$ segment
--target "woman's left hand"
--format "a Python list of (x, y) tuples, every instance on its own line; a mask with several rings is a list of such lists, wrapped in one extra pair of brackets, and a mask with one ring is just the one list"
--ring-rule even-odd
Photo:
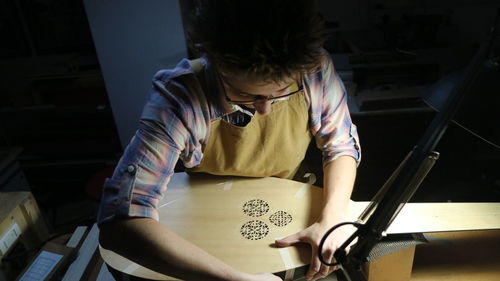
[[(329, 266), (322, 264), (318, 257), (319, 244), (324, 234), (337, 223), (329, 224), (317, 222), (307, 228), (294, 234), (275, 241), (275, 246), (282, 247), (290, 246), (297, 243), (307, 243), (311, 245), (312, 255), (309, 269), (306, 275), (307, 280), (315, 280), (326, 277), (334, 271), (338, 269), (338, 266)], [(355, 230), (355, 228), (351, 225), (346, 225), (340, 227), (331, 233), (331, 234), (325, 242), (323, 246), (323, 253), (322, 253), (324, 260), (330, 263), (335, 263), (334, 253)]]

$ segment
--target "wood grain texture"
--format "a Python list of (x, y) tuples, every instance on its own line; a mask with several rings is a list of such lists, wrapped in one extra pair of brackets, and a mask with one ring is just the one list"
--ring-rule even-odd
[[(293, 246), (282, 250), (273, 247), (274, 239), (292, 234), (309, 226), (316, 218), (321, 208), (322, 192), (321, 188), (304, 183), (275, 178), (243, 178), (202, 175), (190, 176), (184, 173), (178, 173), (173, 176), (166, 193), (159, 205), (160, 221), (181, 236), (232, 266), (243, 271), (252, 273), (263, 272), (281, 272), (287, 269), (301, 267), (308, 264), (310, 260), (310, 249), (308, 245)], [(412, 233), (475, 229), (500, 229), (500, 203), (413, 203), (406, 205), (390, 227), (387, 233)], [(108, 250), (99, 248), (104, 260), (113, 268), (132, 275), (155, 280), (175, 280), (142, 267)], [(241, 226), (252, 220), (260, 220), (268, 225), (270, 231), (262, 239), (250, 240), (243, 237), (240, 232)], [(261, 199), (269, 205), (269, 211), (262, 216), (252, 217), (244, 213), (243, 207), (247, 201)], [(273, 225), (269, 218), (277, 211), (284, 211), (292, 216), (291, 222), (282, 227)], [(351, 202), (349, 212), (350, 219), (354, 221), (370, 202)], [(288, 262), (283, 257), (283, 250), (289, 257)]]
[(479, 230), (475, 231), (446, 232), (432, 233), (427, 233), (426, 236), (431, 243), (418, 245), (416, 249), (415, 258), (411, 281), (496, 281), (500, 280), (500, 230)]

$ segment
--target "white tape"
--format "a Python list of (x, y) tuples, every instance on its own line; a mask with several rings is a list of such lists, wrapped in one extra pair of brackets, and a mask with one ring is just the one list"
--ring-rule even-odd
[(285, 281), (292, 280), (293, 280), (295, 272), (295, 269), (291, 268), (293, 269), (286, 270), (285, 275), (284, 281), (285, 279)]
[(140, 267), (138, 264), (134, 263), (132, 263), (123, 270), (123, 273), (127, 274), (131, 274)]
[(307, 184), (309, 183), (304, 183), (300, 189), (295, 193), (294, 197), (297, 198), (302, 198), (306, 193), (308, 189), (309, 189), (311, 185)]
[(286, 272), (285, 273), (285, 280), (292, 280), (295, 272), (295, 267), (290, 254), (288, 248), (279, 248), (278, 250), (280, 254), (282, 260), (284, 264)]
[(316, 182), (316, 178), (315, 174), (311, 173), (306, 173), (304, 176), (304, 178), (308, 178), (308, 182), (303, 184), (303, 186), (295, 193), (294, 197), (297, 198), (302, 198), (306, 193), (311, 186)]
[(233, 182), (231, 181), (224, 181), (226, 182), (217, 183), (217, 185), (223, 185), (223, 190), (228, 191), (226, 190), (231, 190), (232, 188), (232, 186)]
[(224, 183), (223, 191), (224, 190), (231, 190), (232, 188), (232, 181), (228, 181)]

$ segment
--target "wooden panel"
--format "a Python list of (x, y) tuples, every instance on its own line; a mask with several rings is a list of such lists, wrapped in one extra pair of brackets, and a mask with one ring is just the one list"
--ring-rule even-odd
[(414, 264), (411, 281), (417, 281), (496, 281), (500, 280), (500, 230), (482, 230), (480, 231), (444, 232), (426, 234), (431, 243), (416, 246)]
[[(249, 272), (279, 272), (285, 270), (285, 264), (281, 257), (283, 252), (271, 246), (276, 238), (287, 236), (308, 226), (318, 214), (321, 203), (321, 189), (303, 183), (274, 178), (258, 179), (235, 178), (203, 176), (189, 177), (184, 174), (177, 174), (170, 184), (166, 195), (160, 204), (160, 221), (178, 234), (234, 267)], [(107, 255), (111, 253), (101, 249), (104, 259), (113, 267), (132, 274), (152, 279), (161, 279), (165, 277), (121, 259), (115, 258), (109, 259)], [(240, 232), (242, 225), (253, 220), (259, 220), (267, 224), (270, 232), (263, 238), (258, 240), (250, 240), (243, 237)], [(293, 267), (303, 266), (309, 262), (310, 250), (307, 245), (300, 247), (292, 247), (285, 249), (289, 254)], [(258, 217), (247, 216), (243, 211), (244, 204), (253, 199), (263, 199), (269, 206), (269, 210), (265, 215)], [(269, 221), (271, 215), (278, 211), (284, 211), (292, 215), (292, 221), (282, 228), (274, 225)]]
[(389, 233), (415, 233), (431, 232), (450, 231), (500, 229), (500, 203), (410, 203), (405, 205), (401, 212), (387, 231)]
[[(303, 229), (312, 223), (320, 211), (322, 199), (322, 192), (321, 188), (298, 182), (275, 178), (254, 179), (200, 175), (190, 177), (183, 173), (175, 174), (163, 199), (160, 204), (160, 222), (166, 225), (181, 236), (234, 267), (247, 272), (277, 272), (306, 265), (310, 260), (310, 250), (308, 245), (297, 246), (280, 249), (272, 247), (275, 238), (287, 236)], [(454, 203), (438, 204), (419, 204), (406, 205), (400, 215), (389, 229), (388, 233), (405, 233), (414, 232), (445, 231), (456, 229), (481, 229), (500, 228), (500, 204), (491, 203), (487, 204), (469, 203), (454, 205)], [(167, 277), (146, 269), (119, 256), (114, 253), (101, 248), (101, 253), (105, 261), (118, 270), (134, 275), (151, 279), (168, 279)], [(269, 227), (269, 232), (262, 239), (252, 240), (244, 238), (240, 232), (243, 225), (251, 220), (260, 220)], [(250, 217), (243, 212), (244, 204), (254, 199), (261, 199), (269, 205), (269, 211), (260, 217)], [(282, 210), (292, 215), (292, 220), (288, 225), (281, 227), (273, 225), (270, 221), (271, 214)], [(369, 203), (351, 201), (349, 213), (351, 220), (355, 220)], [(287, 262), (281, 256), (290, 256)]]
[(405, 249), (397, 252), (386, 255), (364, 265), (364, 269), (367, 276), (368, 281), (409, 281), (411, 277), (412, 268), (415, 249), (415, 245)]
[[(387, 230), (387, 234), (419, 233), (430, 232), (473, 230), (500, 229), (500, 203), (408, 203), (403, 208), (399, 214)], [(368, 206), (369, 202), (351, 202), (349, 215), (354, 219)]]

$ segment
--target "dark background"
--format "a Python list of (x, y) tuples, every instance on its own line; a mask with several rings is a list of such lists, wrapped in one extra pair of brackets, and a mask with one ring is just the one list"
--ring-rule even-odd
[[(0, 146), (4, 155), (14, 152), (23, 180), (15, 186), (2, 186), (2, 189), (23, 189), (32, 191), (53, 231), (73, 229), (75, 225), (94, 222), (103, 178), (110, 174), (122, 151), (91, 34), (82, 1), (0, 0), (0, 7)], [(332, 35), (324, 47), (334, 55), (334, 61), (347, 84), (357, 85), (350, 97), (356, 100), (362, 92), (396, 85), (401, 88), (420, 86), (425, 89), (443, 77), (467, 65), (492, 23), (498, 1), (385, 1), (321, 1), (321, 11), (327, 22)], [(357, 104), (359, 109), (351, 114), (359, 132), (363, 155), (353, 196), (353, 200), (369, 200), (416, 143), (435, 113), (424, 105), (421, 96), (374, 100)], [(500, 158), (498, 150), (452, 124), (437, 147), (442, 156), (412, 200), (420, 202), (475, 201), (489, 201), (500, 202)], [(317, 151), (311, 151), (310, 164), (316, 172), (320, 171), (321, 163)], [(490, 93), (477, 98), (488, 104)], [(183, 12), (190, 13), (189, 5), (184, 5)], [(475, 122), (481, 123), (481, 114), (477, 114)]]

